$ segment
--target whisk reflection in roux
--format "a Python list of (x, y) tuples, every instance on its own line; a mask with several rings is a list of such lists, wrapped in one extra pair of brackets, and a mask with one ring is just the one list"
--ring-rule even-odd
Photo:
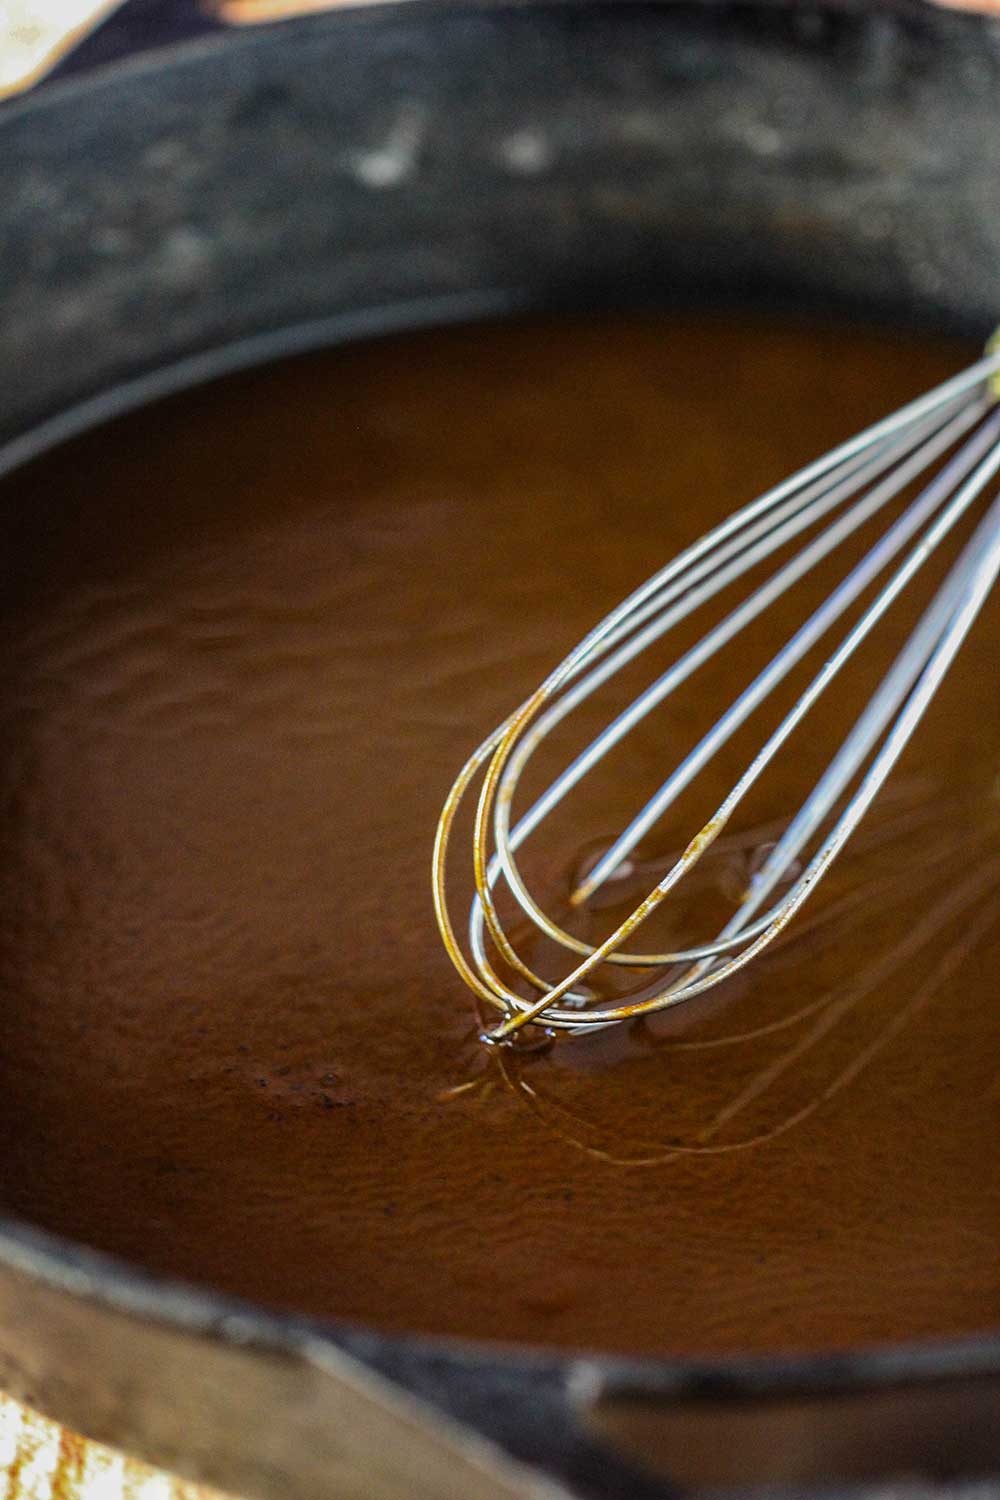
[[(621, 1108), (593, 1111), (593, 1062), (587, 1072), (587, 1084), (570, 1099), (565, 1088), (547, 1089), (543, 1066), (533, 1053), (498, 1053), (494, 1067), (508, 1087), (521, 1095), (541, 1121), (569, 1145), (622, 1166), (652, 1166), (680, 1155), (722, 1154), (760, 1147), (800, 1125), (871, 1067), (882, 1051), (936, 1001), (945, 1001), (981, 942), (1000, 921), (1000, 815), (984, 831), (955, 833), (947, 798), (920, 784), (897, 789), (903, 796), (885, 800), (877, 826), (855, 851), (856, 883), (785, 940), (786, 956), (774, 955), (752, 984), (722, 986), (708, 1025), (704, 1005), (696, 1019), (677, 1017), (674, 1025), (660, 1018), (635, 1028), (625, 1048), (604, 1042), (605, 1051), (654, 1054), (662, 1084), (655, 1111), (644, 1126), (633, 1113), (629, 1131), (618, 1133), (612, 1123)], [(699, 1117), (685, 1122), (685, 1100), (693, 1090), (691, 1068), (704, 1069), (704, 1054), (738, 1048), (741, 1054), (727, 1063), (717, 1102), (699, 1097)], [(807, 984), (809, 956), (824, 939), (845, 955), (843, 982)], [(898, 941), (871, 952), (871, 903), (885, 910), (912, 914)], [(802, 1004), (789, 1008), (783, 987), (774, 983), (784, 971), (795, 976), (805, 997)], [(845, 1045), (824, 1050), (824, 1044), (840, 1026), (850, 1030)], [(760, 847), (745, 839), (753, 863)], [(479, 1075), (479, 1086), (489, 1086), (490, 1072)], [(911, 864), (915, 832), (918, 861)]]

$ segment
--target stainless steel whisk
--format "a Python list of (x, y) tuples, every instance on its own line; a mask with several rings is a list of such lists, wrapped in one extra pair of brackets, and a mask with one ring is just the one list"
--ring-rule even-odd
[[(583, 1033), (680, 1004), (716, 986), (767, 948), (808, 898), (865, 814), (922, 718), (1000, 572), (1000, 495), (994, 498), (899, 654), (749, 885), (738, 910), (712, 939), (672, 952), (626, 952), (623, 946), (709, 849), (760, 775), (891, 606), (1000, 470), (1000, 345), (995, 337), (980, 362), (820, 458), (735, 513), (668, 563), (602, 620), (469, 758), (452, 787), (440, 816), (433, 858), (433, 893), (441, 935), (456, 969), (483, 1007), (500, 1012), (499, 1023), (481, 1035), (490, 1044), (509, 1042), (531, 1023), (555, 1032)], [(516, 852), (564, 797), (650, 712), (862, 525), (919, 480), (923, 485), (879, 539), (759, 672), (646, 803), (574, 891), (570, 902), (580, 904), (608, 880), (729, 738), (870, 586), (881, 580), (877, 591), (716, 810), (659, 882), (602, 943), (590, 945), (556, 925), (527, 890)], [(554, 728), (607, 681), (715, 595), (820, 521), (823, 525), (801, 548), (680, 655), (563, 770), (511, 828), (512, 799), (527, 763)], [(455, 936), (445, 887), (450, 838), (458, 808), (481, 771), (472, 849), (475, 886), (464, 947)], [(494, 893), (501, 878), (534, 928), (570, 954), (572, 967), (557, 983), (537, 974), (517, 951), (499, 913)], [(606, 964), (635, 969), (651, 980), (640, 999), (598, 1004), (586, 981)], [(493, 966), (491, 945), (512, 977), (507, 983)]]

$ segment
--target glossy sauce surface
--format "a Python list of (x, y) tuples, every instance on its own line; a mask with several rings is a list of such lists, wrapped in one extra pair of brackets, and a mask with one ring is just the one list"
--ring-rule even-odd
[[(1000, 1029), (998, 600), (994, 599), (852, 857), (797, 937), (707, 1005), (502, 1067), (476, 1044), (473, 1011), (440, 946), (429, 901), (429, 850), (440, 803), (463, 757), (600, 615), (713, 519), (968, 360), (968, 350), (846, 330), (626, 320), (457, 330), (312, 357), (180, 397), (78, 441), (3, 485), (0, 621), (0, 976), (0, 1196), (17, 1215), (153, 1267), (274, 1304), (401, 1329), (634, 1352), (765, 1350), (978, 1331), (1000, 1323)], [(668, 716), (655, 717), (584, 801), (525, 860), (534, 886), (565, 892), (573, 871), (631, 816), (696, 730), (733, 696), (733, 658), (724, 658)], [(823, 765), (844, 722), (844, 701), (821, 709), (753, 826), (729, 838), (706, 875), (715, 902), (731, 899), (789, 804)], [(643, 851), (639, 884), (677, 843), (672, 827)], [(721, 794), (735, 772), (725, 759), (707, 780)], [(762, 625), (747, 652), (775, 643)], [(593, 734), (608, 704), (581, 722)]]

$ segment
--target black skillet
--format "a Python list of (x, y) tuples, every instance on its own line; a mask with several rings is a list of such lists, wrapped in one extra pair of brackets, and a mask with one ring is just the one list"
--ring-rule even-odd
[[(171, 7), (146, 8), (89, 43), (89, 67), (0, 110), (0, 473), (111, 414), (222, 372), (292, 351), (393, 329), (541, 309), (713, 301), (831, 311), (985, 333), (1000, 305), (1000, 23), (911, 5), (435, 5), (413, 3), (323, 15), (258, 30), (211, 34)], [(9, 1220), (0, 1225), (0, 1386), (87, 1435), (246, 1496), (284, 1497), (652, 1497), (720, 1476), (741, 1487), (788, 1485), (799, 1493), (904, 1478), (910, 1490), (1000, 1473), (1000, 1336), (813, 1358), (704, 1362), (561, 1357), (400, 1337), (282, 1317), (163, 1280)], [(387, 164), (384, 149), (401, 114), (420, 120), (421, 151)], [(172, 14), (175, 39), (129, 57), (143, 20), (161, 29)], [(511, 152), (510, 140), (529, 128), (543, 152)]]

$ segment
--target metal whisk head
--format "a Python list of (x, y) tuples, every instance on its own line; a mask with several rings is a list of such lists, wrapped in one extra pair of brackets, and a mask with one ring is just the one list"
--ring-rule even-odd
[[(1000, 572), (1000, 496), (992, 500), (908, 639), (752, 879), (734, 915), (712, 936), (673, 952), (627, 952), (624, 946), (706, 853), (780, 749), (1000, 470), (1000, 349), (993, 344), (980, 362), (832, 451), (733, 514), (668, 563), (602, 620), (470, 757), (452, 787), (439, 822), (432, 863), (436, 915), (447, 952), (482, 1009), (501, 1013), (483, 1041), (507, 1042), (528, 1024), (574, 1034), (680, 1004), (713, 988), (764, 951), (806, 901), (862, 819), (918, 725)], [(604, 941), (591, 945), (561, 928), (538, 905), (518, 869), (517, 851), (569, 792), (655, 708), (892, 500), (913, 489), (915, 495), (670, 774), (588, 873), (570, 900), (579, 905), (608, 880), (750, 715), (866, 593), (873, 594), (717, 808), (650, 892)], [(804, 544), (695, 642), (574, 758), (511, 827), (513, 797), (526, 765), (553, 729), (601, 687), (703, 605), (800, 536)], [(472, 849), (475, 886), (464, 946), (456, 938), (448, 906), (446, 876), (451, 834), (458, 808), (481, 773)], [(568, 954), (569, 972), (556, 981), (532, 970), (501, 919), (495, 895), (502, 881), (534, 928)], [(640, 972), (642, 997), (613, 1003), (596, 1001), (589, 981), (607, 965)]]

